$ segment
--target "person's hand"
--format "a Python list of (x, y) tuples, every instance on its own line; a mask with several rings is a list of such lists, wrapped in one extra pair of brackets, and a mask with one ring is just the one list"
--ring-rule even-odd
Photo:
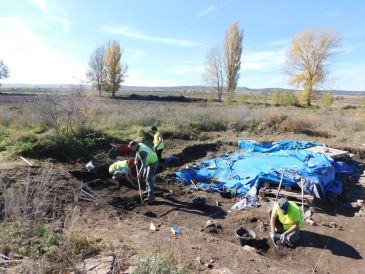
[(112, 180), (116, 180), (117, 179), (114, 175), (112, 178)]
[(285, 243), (286, 235), (286, 233), (283, 233), (280, 237), (280, 241), (283, 245)]
[(270, 234), (270, 237), (275, 247), (277, 247), (275, 240), (276, 240), (275, 237), (275, 231), (273, 230), (271, 230), (269, 234)]

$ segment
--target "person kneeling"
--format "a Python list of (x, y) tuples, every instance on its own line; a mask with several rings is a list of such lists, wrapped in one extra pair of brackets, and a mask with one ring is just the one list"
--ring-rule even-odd
[(301, 209), (294, 203), (289, 201), (285, 198), (280, 198), (275, 204), (271, 215), (270, 224), (271, 229), (270, 236), (275, 246), (276, 244), (275, 232), (281, 233), (279, 241), (280, 245), (285, 245), (290, 247), (294, 246), (299, 239), (300, 234), (299, 229), (303, 226), (304, 222), (303, 215)]
[(132, 174), (132, 168), (136, 167), (135, 166), (135, 162), (134, 159), (128, 159), (130, 160), (125, 160), (116, 162), (112, 164), (109, 168), (109, 172), (112, 176), (113, 174), (112, 180), (117, 180), (119, 185), (118, 190), (121, 186), (120, 181), (121, 179), (125, 179), (129, 182), (131, 186), (135, 187), (137, 186), (134, 182), (134, 177)]

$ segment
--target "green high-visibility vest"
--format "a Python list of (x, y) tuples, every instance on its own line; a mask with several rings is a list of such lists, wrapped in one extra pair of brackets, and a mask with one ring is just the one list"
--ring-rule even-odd
[(144, 144), (143, 143), (139, 143), (139, 147), (137, 153), (139, 154), (141, 152), (146, 152), (147, 154), (146, 161), (146, 165), (155, 163), (158, 159), (157, 154), (150, 148)]
[(119, 161), (112, 164), (109, 168), (109, 172), (110, 174), (114, 174), (114, 173), (122, 168), (124, 168), (128, 169), (128, 164), (127, 160), (122, 160), (124, 161)]

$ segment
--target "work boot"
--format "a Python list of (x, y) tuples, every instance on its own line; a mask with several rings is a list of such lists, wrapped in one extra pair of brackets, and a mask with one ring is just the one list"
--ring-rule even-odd
[(142, 202), (143, 206), (144, 204), (148, 204), (154, 200), (154, 197), (150, 198), (152, 197), (149, 197), (145, 198)]

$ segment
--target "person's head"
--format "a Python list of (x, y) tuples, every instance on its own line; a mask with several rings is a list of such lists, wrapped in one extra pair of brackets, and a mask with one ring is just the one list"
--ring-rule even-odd
[(127, 162), (129, 168), (133, 168), (135, 165), (135, 160), (133, 159), (128, 159)]
[(130, 141), (128, 145), (128, 146), (132, 151), (136, 151), (138, 147), (138, 143), (137, 142), (133, 140), (134, 141)]
[(289, 203), (287, 199), (285, 198), (280, 198), (277, 203), (278, 203), (278, 210), (283, 214), (287, 214), (289, 209)]
[(153, 125), (150, 129), (152, 133), (153, 133), (157, 132), (157, 128), (154, 126)]

